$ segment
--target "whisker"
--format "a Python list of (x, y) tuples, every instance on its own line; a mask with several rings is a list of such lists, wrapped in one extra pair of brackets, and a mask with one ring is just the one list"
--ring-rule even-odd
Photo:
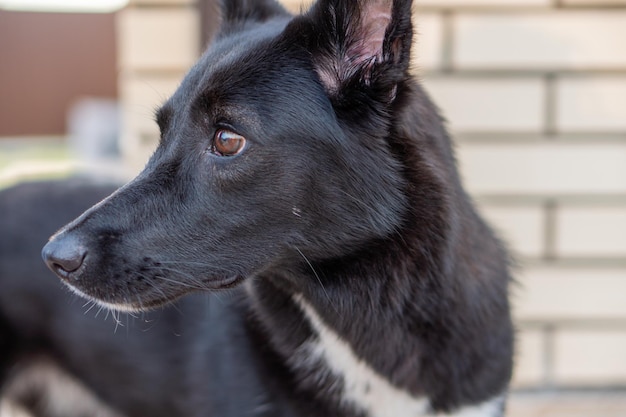
[(97, 304), (96, 301), (92, 300), (89, 300), (88, 302), (83, 305), (84, 308), (86, 306), (90, 304), (92, 305), (84, 312), (84, 315), (88, 314)]
[[(95, 318), (98, 318), (99, 314), (103, 311), (104, 308), (105, 310), (104, 306), (100, 305), (99, 306), (97, 313), (96, 311)], [(105, 315), (105, 321), (108, 314), (108, 312), (106, 317)]]
[[(162, 289), (146, 276), (140, 274), (140, 276), (144, 277), (147, 284), (151, 286), (151, 288), (160, 293), (160, 294), (164, 300), (167, 300), (171, 298), (167, 296), (167, 295)], [(170, 306), (180, 313), (181, 311), (175, 303), (171, 303)], [(162, 277), (157, 277), (159, 279), (166, 280), (168, 280)], [(141, 305), (142, 309), (143, 311), (143, 305)], [(182, 285), (185, 283), (179, 283)], [(171, 280), (169, 281), (173, 281), (175, 280)]]
[(120, 318), (120, 312), (115, 310), (111, 310), (111, 314), (116, 324), (115, 327), (114, 332), (116, 335), (118, 327), (124, 327), (123, 323), (121, 323)]
[[(205, 267), (213, 269), (217, 269), (223, 271), (230, 271), (226, 268), (220, 267), (214, 264), (204, 263), (205, 262), (185, 261), (159, 261), (158, 263), (162, 265), (178, 265), (187, 266), (185, 265), (194, 266), (198, 266)], [(152, 269), (157, 268), (159, 267), (157, 266), (155, 267), (148, 267)]]
[[(175, 269), (171, 268), (157, 267), (148, 267), (148, 269), (153, 269), (167, 271), (172, 272), (190, 280), (193, 283), (197, 285), (197, 289), (206, 290), (207, 288), (205, 284), (194, 276), (188, 273)], [(174, 282), (176, 283), (189, 286), (189, 285), (182, 282)], [(159, 278), (165, 278), (159, 276)]]
[(332, 301), (317, 272), (314, 268), (310, 261), (308, 259), (298, 247), (294, 246), (293, 246), (306, 262), (314, 274), (322, 289), (332, 308), (338, 313), (338, 311)]
[(137, 274), (140, 276), (144, 278), (146, 283), (151, 286), (151, 288), (160, 293), (164, 300), (169, 298), (161, 288), (152, 282), (153, 281), (146, 276), (141, 274)]
[[(163, 281), (182, 286), (193, 289), (201, 290), (205, 290), (209, 289), (205, 286), (199, 286), (197, 282), (194, 283), (197, 285), (194, 285), (180, 281), (173, 279), (168, 278), (161, 276), (155, 276), (155, 278)], [(171, 271), (174, 272), (178, 272), (176, 271)]]

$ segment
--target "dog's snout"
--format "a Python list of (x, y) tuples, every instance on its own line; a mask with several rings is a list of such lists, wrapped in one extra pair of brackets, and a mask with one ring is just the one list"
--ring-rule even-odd
[(87, 249), (75, 238), (61, 235), (54, 238), (43, 247), (42, 256), (47, 266), (57, 275), (62, 279), (69, 280), (75, 276), (83, 263), (87, 254)]

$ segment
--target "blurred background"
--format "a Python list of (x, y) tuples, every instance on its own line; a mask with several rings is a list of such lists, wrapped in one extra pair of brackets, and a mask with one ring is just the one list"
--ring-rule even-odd
[[(457, 143), (458, 157), (465, 183), (487, 217), (511, 245), (519, 262), (514, 300), (519, 337), (511, 416), (626, 416), (626, 0), (417, 0), (414, 69), (446, 116)], [(139, 170), (156, 145), (158, 131), (153, 119), (154, 110), (175, 88), (215, 30), (216, 19), (208, 0), (92, 0), (88, 1), (0, 0), (0, 188), (30, 178), (60, 177), (81, 171), (127, 179)], [(297, 13), (306, 2), (283, 0), (284, 5)]]

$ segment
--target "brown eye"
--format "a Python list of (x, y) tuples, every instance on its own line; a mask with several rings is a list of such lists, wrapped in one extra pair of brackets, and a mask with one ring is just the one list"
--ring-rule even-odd
[(215, 135), (211, 149), (213, 153), (219, 156), (234, 156), (242, 151), (246, 143), (246, 139), (242, 136), (227, 130), (218, 130)]

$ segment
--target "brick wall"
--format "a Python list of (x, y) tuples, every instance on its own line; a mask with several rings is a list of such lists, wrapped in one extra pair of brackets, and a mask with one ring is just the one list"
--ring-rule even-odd
[(415, 69), (447, 118), (458, 144), (457, 151), (466, 185), (492, 223), (506, 238), (519, 259), (518, 286), (515, 291), (515, 316), (520, 330), (515, 381), (516, 387), (626, 386), (626, 0), (418, 0)]
[[(626, 0), (418, 0), (415, 70), (446, 115), (457, 142), (458, 156), (465, 182), (485, 214), (508, 241), (519, 259), (518, 284), (515, 290), (515, 316), (520, 330), (515, 387), (626, 386)], [(121, 81), (120, 90), (126, 112), (125, 147), (136, 167), (154, 147), (157, 131), (151, 119), (154, 108), (175, 89), (181, 77), (197, 56), (199, 41), (198, 17), (192, 0), (135, 0), (119, 17)], [(300, 0), (284, 0), (292, 10), (300, 10)]]
[(194, 0), (131, 0), (130, 5), (118, 14), (117, 23), (118, 39), (119, 87), (120, 99), (123, 110), (123, 126), (122, 149), (131, 171), (139, 171), (153, 150), (158, 140), (158, 129), (154, 119), (155, 110), (174, 92), (185, 73), (198, 58), (201, 40), (200, 31), (200, 20)]

